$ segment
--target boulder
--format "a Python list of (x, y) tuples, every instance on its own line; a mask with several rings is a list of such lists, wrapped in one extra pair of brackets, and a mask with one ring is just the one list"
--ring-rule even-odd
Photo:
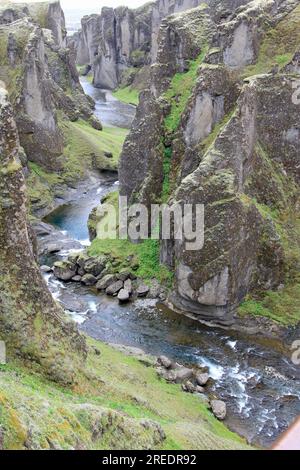
[(175, 370), (175, 382), (177, 383), (181, 383), (192, 378), (193, 376), (193, 370), (185, 367), (181, 367), (181, 368)]
[(160, 355), (157, 360), (157, 364), (161, 365), (162, 366), (167, 369), (170, 369), (172, 365), (172, 361), (167, 357), (163, 355)]
[(97, 282), (96, 287), (99, 290), (106, 290), (107, 287), (114, 282), (118, 281), (116, 275), (112, 274), (107, 274)]
[(91, 257), (86, 254), (88, 253), (83, 252), (82, 254), (81, 252), (77, 258), (77, 263), (80, 268), (84, 269), (84, 265), (90, 260), (92, 260), (92, 258)]
[(128, 271), (122, 271), (124, 272), (120, 271), (122, 272), (118, 273), (117, 278), (118, 276), (118, 280), (120, 280), (124, 282), (128, 279), (130, 279), (130, 277), (131, 273)]
[(118, 293), (123, 287), (123, 282), (119, 280), (111, 284), (107, 287), (105, 292), (106, 292), (107, 295), (112, 295), (112, 296)]
[(50, 273), (52, 270), (52, 268), (46, 265), (44, 265), (40, 267), (41, 272), (46, 273)]
[(58, 279), (64, 281), (70, 281), (76, 274), (76, 266), (73, 264), (67, 261), (58, 261), (54, 263), (53, 270), (54, 276)]
[(124, 288), (127, 292), (128, 291), (129, 294), (132, 294), (132, 281), (129, 279), (127, 279), (124, 283)]
[(166, 369), (166, 368), (162, 366), (163, 367), (158, 367), (157, 370), (158, 375), (162, 377), (169, 382), (180, 384), (181, 383), (188, 381), (193, 378), (193, 370), (185, 367), (181, 367), (174, 370)]
[(90, 123), (93, 128), (97, 130), (102, 131), (103, 129), (103, 127), (101, 123), (95, 116), (91, 116), (89, 120)]
[(47, 247), (47, 251), (49, 254), (56, 253), (57, 253), (63, 249), (63, 244), (60, 242), (52, 242), (54, 243), (49, 243)]
[(97, 280), (95, 276), (91, 274), (86, 274), (81, 278), (81, 282), (87, 286), (92, 286), (96, 284)]
[(120, 302), (121, 303), (127, 302), (129, 300), (130, 296), (129, 292), (125, 289), (121, 289), (118, 294), (118, 299)]
[(107, 158), (113, 158), (113, 154), (110, 152), (104, 152), (104, 156)]
[(209, 376), (207, 373), (197, 373), (195, 377), (196, 381), (199, 386), (205, 386), (209, 380), (210, 377)]
[(72, 280), (74, 282), (81, 282), (82, 277), (79, 275), (77, 275), (73, 277)]
[(142, 284), (137, 287), (136, 292), (138, 296), (139, 297), (143, 297), (147, 296), (147, 295), (149, 291), (149, 287), (143, 284)]
[(190, 381), (188, 381), (182, 384), (182, 389), (184, 392), (191, 393), (195, 393), (196, 391), (196, 386)]
[(158, 369), (157, 367), (157, 374), (161, 377), (165, 379), (166, 381), (174, 383), (176, 382), (176, 372), (173, 370), (168, 370), (163, 367), (159, 367)]
[(225, 402), (220, 400), (212, 400), (210, 403), (212, 411), (215, 417), (220, 420), (224, 420), (226, 418), (227, 410)]
[(64, 289), (58, 300), (65, 310), (78, 313), (83, 312), (87, 310), (87, 304), (78, 297), (75, 296), (71, 293)]
[(68, 256), (68, 261), (73, 264), (77, 264), (77, 261), (79, 257), (79, 253), (73, 253)]
[(161, 293), (162, 293), (162, 289), (159, 282), (155, 279), (154, 278), (151, 282), (151, 285), (149, 293), (149, 297), (154, 299), (159, 298)]
[(105, 268), (107, 260), (105, 257), (99, 257), (95, 258), (91, 258), (84, 262), (83, 268), (85, 272), (93, 275), (96, 277), (100, 275), (102, 273)]

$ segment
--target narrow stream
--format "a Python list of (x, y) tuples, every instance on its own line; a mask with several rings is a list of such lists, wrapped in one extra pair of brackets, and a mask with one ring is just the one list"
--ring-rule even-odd
[[(80, 326), (80, 329), (95, 338), (106, 342), (141, 348), (147, 353), (155, 355), (164, 354), (173, 359), (188, 365), (203, 365), (208, 367), (210, 375), (215, 381), (209, 391), (227, 402), (228, 414), (226, 421), (230, 428), (245, 436), (250, 442), (262, 446), (269, 446), (274, 440), (300, 412), (300, 368), (293, 365), (289, 360), (278, 353), (258, 346), (250, 339), (246, 340), (238, 335), (232, 336), (216, 329), (209, 329), (194, 321), (174, 313), (152, 300), (139, 300), (134, 304), (121, 306), (115, 298), (109, 298), (79, 284), (64, 284), (55, 279), (52, 274), (45, 274), (46, 280), (53, 295)], [(83, 246), (87, 244), (88, 234), (86, 224), (89, 213), (105, 193), (116, 187), (116, 177), (104, 173), (99, 179), (99, 186), (84, 191), (73, 201), (55, 211), (47, 218), (47, 222), (67, 234), (72, 238), (81, 242)], [(96, 112), (104, 124), (119, 127), (130, 127), (135, 108), (112, 99), (110, 93), (95, 89), (84, 79), (83, 84), (85, 91), (97, 100)], [(43, 263), (50, 264), (60, 256), (56, 255), (50, 259), (42, 259)]]

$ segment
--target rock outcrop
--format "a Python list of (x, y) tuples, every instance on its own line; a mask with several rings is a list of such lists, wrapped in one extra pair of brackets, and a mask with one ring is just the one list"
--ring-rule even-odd
[(0, 92), (0, 234), (0, 340), (5, 341), (8, 357), (18, 356), (31, 361), (42, 368), (45, 373), (55, 381), (65, 384), (72, 383), (75, 377), (75, 373), (80, 361), (85, 357), (86, 350), (84, 341), (73, 324), (67, 322), (62, 311), (57, 305), (49, 292), (36, 263), (33, 245), (33, 236), (27, 220), (27, 215), (25, 189), (25, 182), (19, 157), (20, 151), (19, 139), (12, 108), (9, 102), (7, 92), (1, 85)]
[(151, 21), (152, 5), (148, 4), (143, 7), (133, 10), (126, 7), (119, 7), (115, 9), (106, 7), (103, 8), (101, 14), (95, 14), (82, 18), (82, 28), (80, 32), (75, 34), (69, 44), (74, 46), (77, 54), (77, 63), (80, 65), (87, 65), (93, 69), (94, 77), (94, 86), (102, 88), (116, 88), (121, 81), (123, 72), (133, 67), (139, 67), (150, 62), (151, 44)]
[(148, 77), (139, 75), (140, 69), (156, 62), (158, 54), (160, 28), (165, 18), (201, 6), (210, 6), (211, 14), (216, 18), (223, 18), (232, 14), (232, 10), (248, 2), (250, 0), (227, 0), (220, 2), (216, 0), (158, 0), (137, 9), (130, 9), (126, 7), (120, 7), (115, 9), (104, 7), (101, 14), (95, 14), (84, 17), (81, 22), (81, 30), (68, 39), (69, 44), (76, 52), (77, 64), (86, 66), (86, 72), (93, 70), (93, 82), (96, 87), (114, 89), (121, 84), (125, 86), (133, 83), (140, 90), (139, 83), (142, 79), (144, 85)]
[(45, 2), (41, 3), (12, 4), (9, 8), (2, 7), (0, 11), (0, 36), (2, 45), (0, 53), (0, 79), (6, 83), (12, 104), (16, 112), (17, 124), (21, 143), (29, 159), (50, 170), (60, 170), (62, 165), (61, 158), (65, 142), (62, 127), (59, 120), (65, 117), (69, 120), (74, 121), (80, 117), (91, 122), (94, 127), (102, 128), (93, 115), (93, 102), (85, 96), (80, 84), (72, 52), (66, 49), (66, 43), (65, 20), (59, 2)]
[[(293, 96), (297, 74), (297, 52), (299, 47), (293, 28), (300, 24), (298, 2), (271, 1), (250, 2), (229, 13), (224, 2), (223, 15), (205, 6), (165, 19), (160, 29), (157, 62), (152, 68), (152, 87), (142, 94), (132, 131), (125, 144), (120, 165), (121, 194), (128, 196), (130, 200), (150, 204), (158, 201), (205, 205), (205, 241), (203, 249), (196, 251), (185, 250), (185, 241), (171, 240), (161, 242), (161, 259), (176, 270), (176, 285), (171, 300), (175, 306), (196, 314), (203, 319), (227, 325), (234, 324), (236, 308), (248, 293), (275, 289), (286, 282), (293, 282), (299, 272), (299, 232), (297, 218), (294, 209), (299, 203), (299, 158), (297, 122), (299, 107)], [(163, 132), (163, 139), (157, 138)]]

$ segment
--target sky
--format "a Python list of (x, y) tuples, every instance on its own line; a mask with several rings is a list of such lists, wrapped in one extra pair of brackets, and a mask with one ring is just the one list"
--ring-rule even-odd
[(83, 16), (88, 14), (95, 13), (100, 13), (103, 6), (111, 7), (115, 8), (119, 6), (127, 6), (131, 8), (136, 8), (147, 3), (147, 0), (60, 0), (61, 5), (64, 11), (66, 19), (67, 30), (71, 34), (76, 31), (80, 28), (80, 21)]
[(63, 9), (78, 9), (83, 10), (81, 9), (89, 10), (92, 12), (99, 12), (103, 6), (116, 7), (121, 5), (125, 5), (131, 8), (135, 8), (147, 3), (147, 0), (61, 0), (61, 4)]

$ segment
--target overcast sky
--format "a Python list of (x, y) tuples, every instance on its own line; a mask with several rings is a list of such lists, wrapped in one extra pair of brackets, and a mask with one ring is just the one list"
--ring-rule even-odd
[(80, 9), (89, 10), (92, 12), (99, 12), (103, 6), (116, 7), (121, 5), (125, 5), (130, 7), (135, 8), (147, 3), (147, 0), (60, 0), (63, 9)]

